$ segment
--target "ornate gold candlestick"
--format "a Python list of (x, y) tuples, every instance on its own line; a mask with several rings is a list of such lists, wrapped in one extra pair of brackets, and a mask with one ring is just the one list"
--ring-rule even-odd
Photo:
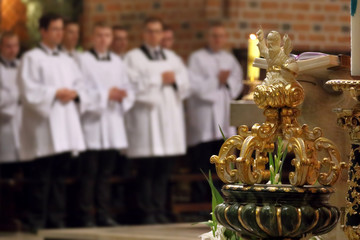
[(242, 100), (249, 100), (253, 101), (254, 100), (254, 96), (255, 88), (262, 83), (260, 82), (262, 81), (256, 80), (247, 80), (242, 82), (244, 83), (244, 84), (248, 86), (249, 86), (249, 93), (242, 98)]
[[(215, 214), (219, 222), (225, 226), (237, 232), (246, 238), (253, 237), (264, 239), (298, 239), (307, 234), (322, 234), (328, 232), (334, 228), (339, 218), (339, 211), (326, 203), (329, 196), (334, 190), (330, 186), (336, 182), (345, 163), (341, 162), (339, 151), (333, 142), (323, 136), (320, 128), (309, 129), (307, 125), (300, 126), (297, 120), (300, 114), (298, 107), (304, 100), (304, 91), (302, 87), (296, 80), (298, 72), (298, 66), (296, 60), (289, 55), (292, 49), (291, 40), (285, 35), (283, 39), (285, 45), (281, 46), (281, 35), (274, 31), (269, 33), (266, 44), (262, 30), (258, 30), (258, 34), (260, 54), (267, 60), (268, 67), (266, 77), (263, 83), (255, 88), (254, 99), (259, 108), (264, 109), (265, 123), (253, 125), (251, 129), (244, 125), (238, 128), (238, 134), (227, 139), (222, 146), (218, 155), (212, 156), (210, 161), (216, 165), (216, 170), (219, 177), (226, 185), (222, 188), (227, 201), (216, 208)], [(291, 163), (294, 169), (289, 175), (289, 181), (291, 185), (263, 185), (270, 179), (269, 160), (269, 154), (273, 154), (276, 141), (280, 137), (287, 147), (287, 152), (292, 152), (295, 156)], [(306, 186), (315, 184), (317, 182), (323, 186), (318, 187)], [(236, 150), (240, 150), (239, 155), (236, 155)]]
[[(352, 109), (341, 109), (343, 108), (334, 109), (338, 117), (337, 121), (338, 125), (347, 130), (350, 136), (350, 140), (352, 145), (349, 162), (348, 181), (348, 195), (346, 199), (347, 201), (345, 211), (345, 218), (343, 228), (346, 234), (349, 239), (360, 239), (360, 163), (360, 106), (358, 102)], [(329, 80), (326, 84), (331, 86), (338, 91), (349, 91), (354, 100), (359, 101), (360, 99), (360, 80)]]

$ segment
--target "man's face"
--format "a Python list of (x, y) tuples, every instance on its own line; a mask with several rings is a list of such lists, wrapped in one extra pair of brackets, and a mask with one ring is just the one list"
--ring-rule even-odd
[(60, 44), (62, 40), (63, 36), (63, 21), (62, 19), (59, 19), (51, 21), (47, 29), (42, 29), (40, 30), (42, 38), (42, 39), (44, 42), (53, 46), (56, 46)]
[(172, 49), (175, 41), (174, 36), (174, 34), (172, 30), (166, 30), (165, 32), (164, 30), (162, 42), (162, 47), (169, 49)]
[(14, 60), (17, 56), (19, 52), (20, 47), (19, 46), (19, 40), (17, 36), (13, 36), (9, 37), (5, 37), (1, 43), (0, 44), (0, 52), (3, 57), (7, 60)]
[(95, 28), (93, 31), (93, 45), (95, 49), (96, 50), (102, 52), (108, 51), (108, 50), (111, 45), (113, 37), (112, 34), (112, 29), (109, 27), (95, 27)]
[(126, 52), (128, 45), (128, 35), (127, 31), (123, 30), (114, 30), (113, 33), (113, 38), (112, 49), (116, 52), (117, 52), (121, 53)]
[(63, 44), (68, 47), (75, 48), (78, 43), (79, 37), (79, 29), (80, 31), (79, 25), (75, 23), (70, 23), (72, 24), (69, 24), (65, 27), (64, 32)]
[(221, 50), (221, 49), (225, 48), (227, 41), (227, 34), (225, 28), (220, 26), (216, 26), (218, 27), (212, 27), (209, 32), (208, 40), (209, 46), (212, 50), (217, 51)]
[(159, 22), (149, 22), (145, 27), (143, 34), (144, 42), (149, 45), (153, 47), (159, 46), (160, 45), (163, 38), (163, 27), (161, 23)]

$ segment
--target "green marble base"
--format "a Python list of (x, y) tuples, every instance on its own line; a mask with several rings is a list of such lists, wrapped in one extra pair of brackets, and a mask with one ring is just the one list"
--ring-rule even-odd
[(217, 206), (215, 210), (216, 217), (220, 224), (238, 233), (243, 239), (299, 239), (307, 234), (318, 235), (324, 234), (335, 228), (340, 216), (338, 208), (328, 205), (329, 196), (335, 191), (330, 187), (316, 187), (310, 186), (298, 187), (294, 187), (290, 185), (268, 185), (260, 184), (255, 186), (237, 185), (225, 185), (222, 190), (225, 197), (225, 202)]

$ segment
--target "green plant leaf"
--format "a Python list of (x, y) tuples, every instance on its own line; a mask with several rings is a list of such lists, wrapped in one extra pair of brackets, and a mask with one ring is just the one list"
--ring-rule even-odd
[(218, 124), (219, 129), (222, 135), (224, 141), (228, 140), (227, 139), (224, 134), (220, 125)]
[(208, 227), (212, 228), (213, 224), (214, 223), (210, 220), (211, 221), (207, 221), (194, 223), (191, 224), (192, 226), (197, 225), (199, 224), (208, 226)]
[[(274, 164), (273, 157), (272, 153), (269, 152), (269, 170), (271, 167), (271, 165), (274, 169)], [(275, 174), (274, 172), (270, 170), (270, 183), (273, 184), (274, 182)]]
[(214, 185), (213, 183), (211, 171), (209, 169), (209, 177), (207, 177), (205, 173), (201, 170), (202, 173), (205, 177), (208, 182), (211, 189), (212, 199), (212, 212), (211, 217), (212, 215), (212, 220), (213, 224), (211, 228), (214, 236), (215, 238), (215, 233), (217, 229), (217, 221), (214, 213), (215, 211), (215, 207), (220, 204), (224, 201), (221, 195)]
[(279, 172), (279, 181), (281, 182), (282, 175), (282, 171), (283, 167), (288, 151), (288, 146), (287, 144), (283, 153), (280, 167)]

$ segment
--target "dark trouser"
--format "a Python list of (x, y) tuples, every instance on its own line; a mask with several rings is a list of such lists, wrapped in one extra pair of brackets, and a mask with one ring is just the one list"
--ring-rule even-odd
[[(1, 225), (8, 226), (14, 224), (13, 220), (19, 216), (23, 209), (22, 192), (18, 180), (21, 180), (21, 175), (22, 163), (14, 161), (10, 163), (1, 163), (0, 166), (0, 221)], [(12, 180), (16, 180), (15, 185), (13, 184)]]
[[(119, 209), (121, 208), (125, 208), (125, 203), (126, 199), (125, 197), (125, 193), (127, 190), (127, 185), (126, 187), (124, 183), (117, 183), (113, 184), (113, 193), (112, 205)], [(132, 163), (131, 162), (126, 156), (122, 155), (121, 154), (118, 161), (116, 161), (114, 169), (115, 169), (114, 174), (116, 176), (120, 176), (124, 178), (127, 178), (131, 176)]]
[(26, 210), (25, 221), (32, 227), (39, 228), (43, 228), (47, 225), (50, 227), (58, 227), (64, 224), (66, 212), (66, 186), (65, 182), (71, 157), (70, 153), (65, 153), (52, 156), (40, 158), (25, 164), (24, 169), (24, 174), (26, 181), (25, 191), (26, 205)]
[(0, 166), (0, 179), (12, 179), (18, 177), (19, 173), (20, 174), (22, 167), (22, 163), (20, 162), (10, 162), (8, 163), (1, 163)]
[(81, 224), (89, 221), (93, 221), (93, 216), (92, 212), (95, 206), (96, 210), (97, 219), (101, 221), (102, 220), (110, 217), (109, 208), (111, 197), (111, 185), (108, 179), (113, 175), (115, 163), (119, 156), (119, 152), (116, 150), (91, 151), (84, 152), (80, 159), (79, 175), (78, 202), (79, 218), (78, 220)]
[(137, 198), (139, 207), (142, 214), (144, 214), (144, 221), (146, 222), (148, 218), (156, 217), (156, 215), (166, 215), (166, 211), (167, 189), (170, 175), (172, 171), (175, 161), (175, 157), (155, 157), (153, 158), (142, 158), (136, 159), (138, 166), (138, 181)]
[[(212, 155), (218, 155), (221, 147), (224, 141), (222, 140), (210, 141), (212, 142), (201, 143), (193, 147), (189, 148), (189, 155), (191, 159), (192, 165), (192, 169), (193, 173), (200, 173), (201, 169), (206, 175), (208, 175), (210, 169), (212, 174), (216, 173), (215, 165), (210, 163), (210, 159)], [(204, 176), (204, 180), (201, 182), (194, 182), (192, 186), (192, 195), (193, 201), (198, 202), (207, 202), (211, 200), (211, 193), (209, 185)]]

